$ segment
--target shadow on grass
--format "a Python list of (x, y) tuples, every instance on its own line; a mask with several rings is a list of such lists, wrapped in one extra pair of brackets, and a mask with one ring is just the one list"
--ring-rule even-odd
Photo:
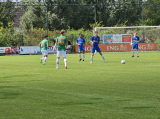
[(20, 95), (23, 95), (21, 93), (10, 91), (11, 92), (7, 91), (3, 91), (1, 90), (6, 90), (7, 89), (12, 90), (14, 88), (21, 87), (19, 86), (0, 86), (0, 90), (1, 88), (0, 93), (0, 99), (13, 99)]
[(14, 99), (18, 96), (23, 94), (16, 92), (15, 92), (0, 92), (0, 99)]
[(85, 104), (83, 105), (89, 104), (93, 104), (95, 103), (87, 102), (63, 102), (61, 103), (52, 103), (52, 105), (67, 105), (65, 106), (70, 105), (82, 105)]
[(125, 107), (122, 109), (144, 109), (153, 108), (157, 108), (155, 107), (144, 106), (141, 106), (137, 107)]
[(104, 98), (102, 98), (89, 98), (92, 100), (100, 100)]
[[(0, 77), (0, 78), (15, 78), (15, 77), (26, 77), (26, 76), (31, 76), (30, 74), (29, 75), (24, 74), (24, 75), (9, 75), (9, 76), (3, 76), (3, 77)], [(33, 75), (32, 76), (33, 76)]]
[(127, 100), (115, 100), (119, 102), (131, 101), (133, 100), (127, 99), (129, 100), (125, 99)]
[(0, 86), (0, 89), (7, 88), (16, 88), (21, 86)]

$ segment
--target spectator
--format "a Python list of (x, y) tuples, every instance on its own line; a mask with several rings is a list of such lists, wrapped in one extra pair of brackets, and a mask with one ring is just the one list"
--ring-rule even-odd
[(53, 38), (53, 47), (55, 45), (56, 39), (57, 38)]
[(103, 42), (104, 41), (100, 40), (99, 44), (103, 44)]
[(69, 39), (68, 41), (68, 45), (71, 45), (71, 43)]
[(16, 54), (20, 54), (20, 47), (16, 47), (15, 50), (16, 48)]
[(16, 50), (15, 47), (12, 47), (11, 52), (12, 54), (16, 54)]
[(143, 37), (141, 38), (139, 43), (144, 43), (145, 41), (145, 39)]
[(150, 42), (146, 39), (145, 38), (145, 43), (149, 43)]

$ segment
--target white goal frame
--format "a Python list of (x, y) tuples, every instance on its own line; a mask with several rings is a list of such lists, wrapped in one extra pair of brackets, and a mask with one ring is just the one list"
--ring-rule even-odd
[(98, 29), (112, 29), (110, 28), (114, 29), (125, 28), (158, 28), (159, 27), (160, 29), (160, 26), (127, 26), (123, 27), (96, 27), (92, 30), (95, 31)]

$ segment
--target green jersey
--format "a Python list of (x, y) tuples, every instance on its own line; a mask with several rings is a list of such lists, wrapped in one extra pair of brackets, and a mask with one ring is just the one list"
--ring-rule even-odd
[(45, 39), (41, 41), (41, 50), (47, 50), (47, 45), (48, 41), (49, 40)]
[(67, 38), (64, 36), (60, 36), (56, 38), (57, 43), (58, 47), (58, 51), (66, 51), (65, 46), (66, 46), (66, 42), (68, 42)]

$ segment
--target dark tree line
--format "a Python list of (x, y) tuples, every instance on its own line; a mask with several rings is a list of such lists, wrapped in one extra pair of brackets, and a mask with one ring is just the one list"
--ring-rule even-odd
[[(102, 25), (103, 26), (114, 26), (117, 24), (124, 24), (128, 26), (142, 25), (142, 4), (142, 0), (45, 0), (37, 2), (37, 0), (22, 0), (19, 5), (45, 5), (43, 6), (21, 6), (19, 7), (25, 10), (25, 14), (21, 17), (20, 27), (24, 30), (24, 29), (28, 30), (32, 28), (42, 28), (46, 29), (48, 27), (50, 31), (51, 30), (66, 29), (69, 27), (74, 29), (78, 29), (83, 28), (86, 30), (88, 29), (92, 29), (91, 24), (95, 24), (95, 14), (96, 16), (96, 21)], [(143, 9), (144, 25), (159, 25), (160, 23), (160, 8), (159, 4), (149, 5), (144, 4)], [(13, 22), (14, 18), (15, 17), (13, 13), (14, 11), (14, 6), (9, 6), (11, 7), (0, 7), (0, 22), (2, 22), (5, 28), (7, 26), (8, 22)], [(143, 2), (144, 3), (159, 3), (159, 0), (147, 0), (147, 2)], [(10, 0), (6, 3), (0, 3), (0, 5), (5, 4), (12, 4)], [(64, 4), (62, 5), (60, 7), (60, 4)], [(80, 4), (84, 4), (85, 5), (80, 5)], [(47, 11), (47, 16), (46, 13), (46, 9)], [(47, 25), (48, 22), (48, 26)]]
[(13, 23), (14, 21), (15, 16), (14, 13), (16, 10), (15, 8), (14, 10), (14, 6), (1, 6), (4, 5), (13, 5), (12, 1), (8, 0), (7, 2), (0, 2), (0, 26), (5, 28), (10, 26), (8, 26), (8, 25)]

